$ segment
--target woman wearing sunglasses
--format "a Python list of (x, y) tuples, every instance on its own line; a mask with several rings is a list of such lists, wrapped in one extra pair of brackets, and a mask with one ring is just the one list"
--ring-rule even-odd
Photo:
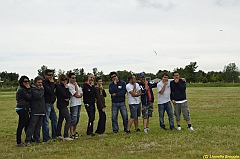
[(26, 146), (24, 145), (26, 144), (22, 143), (21, 138), (23, 127), (26, 133), (29, 123), (30, 118), (29, 115), (30, 105), (32, 94), (31, 96), (30, 83), (29, 78), (26, 76), (21, 76), (19, 80), (19, 87), (17, 90), (16, 94), (16, 98), (17, 102), (16, 111), (19, 117), (17, 130), (16, 137), (17, 142), (17, 146)]
[[(70, 127), (71, 119), (69, 111), (67, 107), (69, 104), (69, 100), (71, 96), (71, 94), (69, 91), (68, 85), (67, 82), (67, 76), (63, 74), (60, 74), (58, 78), (58, 84), (56, 88), (57, 103), (57, 107), (59, 110), (59, 117), (57, 127), (57, 136), (59, 139), (66, 140), (73, 140), (73, 139), (69, 137), (68, 132)], [(62, 125), (64, 118), (66, 121), (64, 128), (64, 135), (62, 138), (61, 131)]]

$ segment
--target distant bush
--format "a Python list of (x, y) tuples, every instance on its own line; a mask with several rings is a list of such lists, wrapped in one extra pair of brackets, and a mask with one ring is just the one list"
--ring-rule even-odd
[(191, 83), (189, 84), (188, 82), (187, 87), (240, 87), (240, 83)]
[(17, 87), (12, 87), (14, 88), (0, 88), (0, 92), (5, 92), (12, 91), (16, 91), (17, 89)]

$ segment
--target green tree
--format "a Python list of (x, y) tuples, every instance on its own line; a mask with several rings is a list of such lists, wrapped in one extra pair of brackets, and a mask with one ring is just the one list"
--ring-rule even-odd
[(239, 77), (238, 77), (239, 75), (238, 68), (235, 63), (231, 63), (226, 66), (224, 66), (223, 74), (223, 78), (225, 82), (233, 82), (231, 83), (237, 82), (239, 81)]
[(197, 62), (190, 62), (190, 64), (184, 67), (186, 68), (184, 68), (185, 78), (186, 78), (188, 82), (196, 82), (196, 78), (197, 80), (196, 76), (196, 72), (195, 72), (198, 66), (196, 66)]
[(118, 71), (117, 70), (118, 78), (125, 81), (126, 83), (128, 81), (128, 77), (131, 73), (132, 75), (132, 71), (128, 71), (124, 70), (122, 71)]
[(197, 72), (196, 73), (196, 82), (203, 82), (204, 80), (205, 84), (207, 80), (206, 76), (206, 73), (204, 71), (200, 70)]
[(48, 67), (44, 65), (43, 66), (42, 65), (40, 69), (38, 69), (38, 75), (44, 77), (44, 73), (45, 71)]

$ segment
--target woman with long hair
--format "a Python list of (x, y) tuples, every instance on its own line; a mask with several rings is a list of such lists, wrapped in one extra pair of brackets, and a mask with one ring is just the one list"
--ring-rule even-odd
[[(57, 107), (59, 110), (59, 117), (57, 127), (57, 136), (59, 139), (66, 140), (73, 140), (73, 139), (69, 137), (68, 132), (70, 127), (71, 119), (69, 111), (67, 107), (69, 104), (69, 100), (71, 96), (71, 94), (69, 91), (68, 85), (67, 82), (67, 76), (63, 74), (60, 74), (58, 78), (58, 84), (56, 88), (57, 103)], [(62, 125), (64, 118), (66, 121), (64, 128), (64, 136), (62, 137), (61, 133)]]

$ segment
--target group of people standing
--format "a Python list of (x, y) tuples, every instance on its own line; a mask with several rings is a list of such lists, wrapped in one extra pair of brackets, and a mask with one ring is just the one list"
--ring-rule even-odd
[[(106, 115), (105, 111), (106, 107), (105, 103), (106, 93), (103, 87), (101, 77), (96, 77), (96, 80), (93, 74), (88, 74), (88, 80), (83, 84), (82, 88), (78, 86), (75, 73), (69, 73), (68, 76), (62, 74), (58, 76), (57, 84), (54, 83), (53, 74), (53, 70), (47, 69), (44, 73), (44, 79), (39, 76), (36, 77), (31, 85), (28, 76), (22, 76), (19, 80), (19, 87), (16, 94), (16, 98), (17, 102), (16, 111), (19, 116), (16, 138), (17, 140), (17, 146), (29, 146), (33, 142), (40, 142), (40, 130), (42, 126), (42, 134), (43, 142), (53, 141), (51, 140), (57, 138), (64, 140), (72, 140), (77, 138), (81, 135), (76, 132), (77, 125), (79, 121), (82, 102), (80, 98), (83, 97), (83, 101), (88, 117), (88, 124), (86, 134), (92, 136), (96, 136), (94, 134), (105, 135), (106, 119)], [(177, 130), (181, 130), (180, 121), (180, 114), (183, 113), (184, 119), (187, 122), (189, 130), (193, 130), (190, 119), (189, 111), (186, 96), (186, 81), (184, 78), (180, 78), (178, 72), (174, 72), (173, 75), (174, 80), (170, 81), (168, 78), (168, 74), (163, 74), (162, 79), (159, 83), (155, 83), (147, 81), (144, 72), (139, 74), (139, 78), (140, 82), (137, 82), (136, 77), (131, 74), (128, 78), (128, 84), (118, 78), (117, 72), (110, 72), (109, 76), (112, 80), (109, 85), (109, 91), (112, 103), (112, 130), (114, 134), (118, 134), (119, 130), (118, 121), (118, 114), (120, 110), (123, 122), (124, 132), (129, 133), (133, 122), (135, 126), (135, 132), (141, 131), (138, 126), (138, 118), (142, 112), (144, 132), (147, 133), (149, 130), (149, 118), (152, 117), (154, 97), (152, 88), (157, 87), (158, 91), (158, 106), (160, 125), (162, 129), (166, 130), (164, 122), (164, 114), (166, 110), (167, 112), (169, 119), (170, 130), (175, 130), (171, 102), (174, 104), (174, 113), (176, 117), (177, 125)], [(95, 132), (93, 132), (96, 108), (95, 104), (96, 103), (99, 115), (99, 119), (97, 128)], [(128, 102), (130, 110), (130, 118), (128, 121), (128, 113), (125, 101), (126, 101), (125, 96), (126, 92), (128, 97)], [(25, 145), (21, 139), (22, 131), (24, 129), (26, 134)], [(56, 105), (59, 111), (58, 120), (54, 106), (56, 99), (57, 101)], [(51, 122), (52, 134), (50, 138), (49, 127), (49, 119)], [(62, 126), (64, 119), (65, 121), (63, 137), (61, 132)], [(70, 102), (70, 109), (67, 108)], [(93, 84), (95, 80), (97, 85)]]

